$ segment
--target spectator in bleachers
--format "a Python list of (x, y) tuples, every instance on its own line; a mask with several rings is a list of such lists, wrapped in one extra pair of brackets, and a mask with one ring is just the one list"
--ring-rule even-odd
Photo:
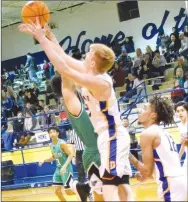
[(151, 78), (152, 74), (151, 76), (151, 72), (153, 68), (152, 61), (150, 56), (149, 53), (146, 53), (144, 56), (143, 60), (141, 61), (141, 65), (136, 73), (138, 74), (138, 78), (139, 76), (141, 80), (144, 78), (146, 79)]
[(17, 98), (17, 102), (18, 110), (24, 112), (24, 93), (23, 95), (22, 91), (19, 91)]
[(24, 103), (30, 103), (32, 108), (33, 108), (33, 109), (35, 112), (38, 105), (38, 100), (37, 96), (33, 93), (32, 94), (31, 89), (27, 89), (25, 92)]
[(5, 115), (7, 118), (12, 117), (12, 113), (13, 99), (12, 101), (11, 97), (8, 97), (6, 92), (2, 90), (1, 95), (1, 100), (2, 98), (1, 103), (1, 107), (3, 108)]
[(16, 141), (20, 146), (20, 141), (24, 139), (25, 135), (24, 126), (24, 117), (22, 112), (18, 112), (17, 117), (17, 118), (13, 123), (13, 129), (15, 137), (17, 141)]
[(26, 102), (25, 105), (24, 113), (26, 113), (26, 111), (30, 111), (33, 115), (34, 114), (36, 113), (36, 109), (35, 106), (31, 105), (30, 102)]
[(4, 129), (2, 130), (7, 129), (7, 118), (4, 111), (3, 107), (1, 107), (1, 129)]
[(2, 135), (2, 139), (4, 144), (4, 149), (7, 151), (11, 151), (13, 147), (14, 137), (12, 123), (10, 122), (8, 123), (8, 127), (7, 129), (3, 131), (1, 135)]
[(175, 34), (171, 34), (171, 43), (169, 44), (168, 51), (170, 51), (170, 57), (176, 59), (177, 59), (178, 53), (181, 46), (180, 40), (179, 39), (179, 35), (177, 39)]
[(45, 105), (44, 100), (40, 99), (42, 100), (39, 100), (39, 104), (38, 109), (40, 112), (43, 111), (44, 111), (44, 107)]
[(114, 88), (115, 88), (124, 86), (125, 82), (126, 73), (125, 72), (118, 62), (115, 62), (114, 66), (116, 67), (114, 68), (112, 74), (112, 78), (114, 82), (114, 86), (113, 84)]
[(46, 105), (49, 105), (50, 104), (50, 100), (53, 99), (55, 99), (56, 105), (58, 103), (58, 99), (56, 95), (53, 93), (51, 85), (51, 81), (50, 80), (46, 80), (46, 86), (47, 84), (46, 93)]
[(50, 65), (45, 59), (44, 61), (43, 68), (45, 77), (47, 78), (45, 79), (50, 79)]
[(176, 71), (176, 77), (174, 81), (174, 90), (175, 91), (171, 92), (171, 98), (174, 104), (175, 103), (176, 103), (183, 100), (184, 98), (184, 93), (185, 93), (183, 89), (181, 88), (184, 88), (183, 70), (182, 68), (178, 68)]
[(159, 72), (160, 76), (163, 76), (164, 74), (166, 63), (167, 63), (165, 58), (162, 54), (161, 56), (159, 50), (156, 50), (154, 53), (154, 57), (152, 63), (153, 67), (151, 71), (154, 72)]
[(147, 45), (146, 48), (146, 53), (149, 54), (150, 60), (152, 60), (154, 56), (154, 53), (149, 45)]
[(9, 97), (12, 101), (12, 107), (11, 111), (12, 111), (14, 116), (16, 116), (19, 110), (17, 103), (17, 94), (13, 91), (12, 87), (8, 86), (7, 89), (7, 97)]
[(19, 94), (21, 92), (24, 96), (25, 93), (25, 89), (23, 85), (20, 85), (19, 90)]
[(29, 79), (38, 85), (39, 85), (39, 80), (37, 78), (35, 66), (35, 60), (33, 56), (32, 57), (31, 53), (27, 53), (27, 60), (24, 68), (27, 68), (29, 76)]
[(142, 59), (143, 61), (143, 56), (142, 52), (140, 48), (137, 48), (136, 51), (136, 56), (133, 62), (133, 68), (138, 69), (140, 67), (141, 63)]
[(132, 74), (133, 78), (133, 85), (132, 89), (137, 88), (139, 85), (139, 87), (143, 87), (143, 83), (142, 85), (143, 81), (143, 79), (142, 75), (134, 74)]
[(66, 113), (65, 110), (63, 97), (62, 97), (59, 99), (60, 103), (58, 106), (59, 117), (60, 121), (67, 121), (68, 118)]
[[(170, 39), (173, 34), (177, 40), (178, 41), (180, 41), (179, 37), (179, 33), (176, 27), (173, 27), (172, 29), (172, 33), (170, 35)], [(178, 42), (178, 43), (179, 43), (180, 42)]]
[(185, 75), (186, 72), (188, 72), (188, 63), (184, 58), (183, 56), (180, 57), (178, 57), (177, 62), (177, 66), (174, 67), (174, 75), (176, 75), (176, 72), (177, 68), (182, 68)]
[(30, 89), (31, 94), (34, 94), (36, 97), (38, 101), (39, 92), (39, 89), (35, 83), (33, 86), (34, 87)]
[(181, 41), (181, 46), (179, 50), (180, 55), (186, 57), (188, 56), (188, 37), (184, 36), (184, 33), (180, 33), (179, 37)]
[(25, 112), (24, 125), (24, 129), (25, 133), (24, 134), (24, 139), (22, 135), (22, 137), (20, 145), (25, 145), (30, 141), (31, 137), (32, 136), (36, 134), (33, 131), (35, 128), (37, 124), (37, 120), (34, 116), (33, 118), (33, 115), (31, 111), (27, 111)]
[[(47, 105), (45, 106), (44, 107), (44, 113), (45, 113), (41, 118), (41, 123), (43, 124), (40, 126), (44, 129), (46, 129), (53, 126), (56, 126), (56, 121), (55, 114), (52, 114), (51, 111), (52, 112)], [(49, 114), (50, 112), (51, 114)]]
[(118, 61), (120, 65), (121, 65), (123, 70), (125, 70), (125, 71), (127, 74), (131, 72), (132, 63), (131, 59), (127, 54), (126, 49), (125, 51), (123, 48), (122, 53), (118, 58)]

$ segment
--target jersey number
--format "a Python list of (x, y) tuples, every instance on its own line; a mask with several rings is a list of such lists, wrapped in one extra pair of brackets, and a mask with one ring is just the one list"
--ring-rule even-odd
[(59, 159), (56, 159), (57, 166), (60, 167), (61, 167), (61, 165)]
[(172, 137), (168, 135), (166, 135), (167, 138), (169, 142), (170, 146), (170, 150), (176, 152), (177, 152), (177, 148), (175, 143)]

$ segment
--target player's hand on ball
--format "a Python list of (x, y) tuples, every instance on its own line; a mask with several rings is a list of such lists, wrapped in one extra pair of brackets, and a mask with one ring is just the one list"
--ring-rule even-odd
[(39, 167), (41, 167), (43, 165), (44, 161), (42, 161), (38, 163)]
[(60, 171), (61, 175), (64, 175), (66, 171), (66, 167), (64, 166), (63, 166)]

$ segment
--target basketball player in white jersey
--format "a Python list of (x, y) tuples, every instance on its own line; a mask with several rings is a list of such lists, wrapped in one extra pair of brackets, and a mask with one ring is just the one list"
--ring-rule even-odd
[(174, 113), (173, 107), (165, 100), (160, 97), (155, 96), (145, 105), (138, 117), (139, 121), (144, 127), (145, 129), (142, 133), (140, 139), (140, 147), (141, 145), (143, 163), (139, 161), (133, 156), (131, 157), (131, 161), (140, 172), (143, 178), (148, 178), (152, 176), (155, 178), (158, 185), (158, 191), (159, 197), (165, 201), (183, 201), (187, 200), (187, 186), (185, 177), (180, 163), (176, 145), (173, 140), (172, 136), (165, 130), (158, 125), (162, 122), (164, 125), (168, 125), (174, 123), (173, 117)]
[(19, 31), (28, 33), (34, 36), (37, 41), (41, 44), (42, 48), (58, 72), (64, 76), (72, 80), (77, 84), (83, 87), (83, 96), (90, 112), (90, 118), (95, 130), (98, 135), (98, 147), (101, 158), (101, 163), (100, 174), (103, 180), (103, 194), (105, 201), (119, 201), (118, 188), (123, 185), (127, 193), (127, 200), (130, 201), (132, 200), (131, 190), (129, 184), (129, 177), (131, 174), (131, 169), (129, 159), (130, 139), (127, 130), (122, 126), (116, 98), (111, 77), (106, 73), (112, 66), (114, 62), (115, 56), (114, 52), (106, 46), (101, 44), (92, 44), (90, 47), (90, 51), (87, 53), (84, 61), (77, 61), (66, 54), (60, 46), (52, 33), (48, 34), (48, 38), (46, 38), (45, 34), (40, 25), (38, 19), (36, 19), (36, 25), (32, 23), (29, 25), (23, 24), (19, 27)]
[(183, 167), (185, 172), (186, 178), (187, 180), (188, 166), (187, 162), (188, 150), (188, 103), (181, 101), (175, 105), (175, 111), (180, 120), (180, 124), (179, 122), (178, 126), (181, 137), (181, 146), (179, 154), (180, 160), (182, 156), (185, 151), (185, 155), (186, 153), (185, 159), (183, 163)]

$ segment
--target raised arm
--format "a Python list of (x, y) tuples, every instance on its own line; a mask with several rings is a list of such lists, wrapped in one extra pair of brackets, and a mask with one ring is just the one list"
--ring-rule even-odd
[(46, 34), (47, 32), (47, 37), (53, 44), (53, 49), (60, 54), (60, 56), (67, 64), (67, 65), (76, 70), (81, 72), (85, 72), (85, 69), (83, 61), (77, 60), (73, 58), (64, 52), (63, 47), (60, 46), (56, 37), (52, 32), (48, 26), (47, 24), (45, 27)]

